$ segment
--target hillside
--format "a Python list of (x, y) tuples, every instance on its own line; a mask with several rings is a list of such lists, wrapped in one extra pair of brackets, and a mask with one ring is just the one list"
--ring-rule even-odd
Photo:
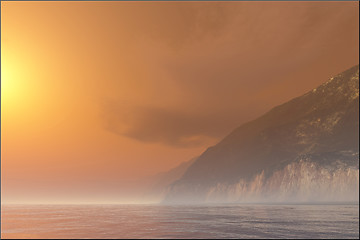
[[(251, 201), (318, 201), (332, 200), (337, 201), (358, 200), (359, 164), (359, 66), (357, 65), (330, 79), (318, 87), (301, 96), (274, 108), (262, 116), (237, 128), (220, 142), (216, 145), (207, 149), (187, 170), (183, 176), (169, 187), (164, 202)], [(343, 193), (342, 198), (338, 196), (340, 189)]]

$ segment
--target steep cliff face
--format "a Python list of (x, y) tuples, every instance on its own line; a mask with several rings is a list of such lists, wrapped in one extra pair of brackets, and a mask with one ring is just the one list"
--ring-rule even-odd
[(347, 201), (359, 201), (359, 169), (346, 166), (339, 166), (339, 168), (331, 169), (321, 166), (310, 160), (302, 160), (288, 164), (282, 169), (273, 172), (270, 177), (266, 177), (264, 171), (256, 175), (249, 181), (241, 179), (238, 183), (229, 185), (225, 184), (218, 184), (210, 188), (207, 193), (205, 199), (206, 202), (295, 202), (320, 202)]
[(348, 193), (342, 195), (345, 199), (354, 200), (358, 196), (359, 142), (359, 67), (356, 66), (330, 79), (318, 87), (307, 93), (273, 109), (259, 118), (243, 125), (236, 129), (218, 144), (208, 149), (190, 166), (181, 179), (172, 184), (164, 201), (172, 202), (235, 201), (242, 201), (246, 199), (258, 199), (258, 201), (305, 201), (309, 200), (334, 201), (341, 200), (337, 193), (342, 189)]

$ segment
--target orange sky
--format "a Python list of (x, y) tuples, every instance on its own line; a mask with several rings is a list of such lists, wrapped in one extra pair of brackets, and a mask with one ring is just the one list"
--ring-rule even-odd
[(1, 2), (1, 122), (2, 202), (53, 201), (119, 201), (127, 197), (135, 179), (167, 170), (199, 154), (241, 124), (258, 116), (276, 105), (302, 94), (336, 74), (358, 63), (359, 24), (358, 2), (200, 2)]

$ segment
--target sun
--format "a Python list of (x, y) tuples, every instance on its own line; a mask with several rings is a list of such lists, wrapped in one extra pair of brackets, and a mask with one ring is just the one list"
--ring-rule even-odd
[(13, 125), (17, 122), (21, 121), (22, 122), (29, 118), (30, 106), (32, 101), (29, 97), (29, 76), (23, 73), (26, 68), (25, 64), (19, 60), (18, 55), (13, 54), (12, 57), (3, 47), (1, 55), (1, 107), (2, 125), (9, 128), (9, 124)]
[(2, 56), (1, 67), (1, 89), (2, 103), (4, 103), (8, 101), (17, 94), (16, 84), (17, 86), (18, 84), (18, 75), (15, 70), (15, 68), (11, 63), (10, 65), (9, 59), (4, 56)]
[(1, 65), (1, 90), (2, 96), (4, 96), (8, 95), (11, 88), (11, 84), (8, 83), (11, 83), (11, 72), (10, 65), (9, 67), (5, 60), (3, 58)]

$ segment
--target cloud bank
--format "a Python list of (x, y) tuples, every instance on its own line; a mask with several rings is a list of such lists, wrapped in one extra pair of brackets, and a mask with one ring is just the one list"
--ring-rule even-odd
[[(104, 97), (102, 107), (106, 130), (117, 134), (145, 142), (158, 142), (176, 147), (190, 147), (207, 144), (215, 139), (219, 139), (244, 122), (256, 117), (274, 106), (303, 93), (324, 81), (330, 76), (356, 64), (358, 60), (358, 13), (356, 3), (270, 2), (237, 2), (235, 3), (193, 3), (143, 4), (139, 9), (141, 16), (128, 17), (132, 25), (134, 41), (128, 42), (127, 48), (135, 50), (128, 69), (132, 68), (132, 76), (126, 81), (135, 83), (126, 92), (133, 97), (122, 98), (120, 93), (114, 97)], [(121, 81), (115, 78), (111, 81)]]

